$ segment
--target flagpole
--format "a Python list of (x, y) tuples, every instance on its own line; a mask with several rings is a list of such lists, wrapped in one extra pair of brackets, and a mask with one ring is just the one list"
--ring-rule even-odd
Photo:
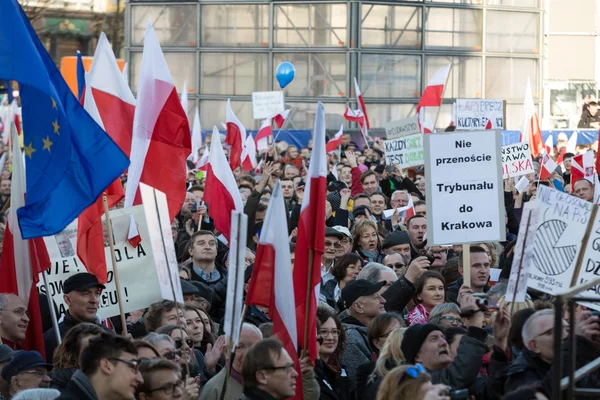
[[(232, 367), (235, 357), (235, 346), (231, 347), (231, 340), (230, 338), (228, 349), (230, 356), (227, 361), (226, 366), (226, 375), (223, 384), (221, 392), (220, 400), (224, 400), (226, 396), (226, 392), (228, 388), (228, 380), (231, 374)], [(240, 335), (242, 328), (243, 322), (247, 313), (248, 309), (247, 305), (245, 303), (242, 310), (242, 322), (240, 325)]]
[(120, 315), (121, 322), (122, 326), (122, 335), (127, 338), (127, 328), (125, 315), (123, 307), (121, 292), (120, 283), (118, 276), (118, 269), (116, 260), (116, 256), (114, 247), (112, 229), (109, 209), (108, 205), (107, 196), (106, 192), (103, 192), (103, 198), (104, 212), (106, 217), (107, 231), (109, 240), (109, 244), (111, 255), (114, 276)]
[(304, 342), (303, 357), (306, 357), (308, 354), (308, 347), (309, 325), (309, 315), (310, 307), (312, 292), (312, 282), (314, 253), (314, 249), (309, 249), (308, 266), (309, 264), (307, 282), (307, 287), (305, 299), (306, 305), (305, 304), (304, 338)]
[(443, 103), (443, 97), (445, 93), (445, 91), (452, 67), (452, 65), (451, 64), (447, 77), (446, 75), (446, 80), (443, 88), (441, 100), (440, 98), (440, 105), (436, 113), (436, 117), (434, 121), (433, 129), (435, 132), (435, 129), (437, 122)]
[(519, 280), (522, 270), (523, 259), (526, 246), (527, 238), (529, 230), (530, 222), (532, 213), (530, 212), (527, 219), (527, 223), (522, 247), (521, 252), (517, 277), (515, 284), (515, 287), (513, 295), (513, 300), (511, 303), (510, 311), (509, 312), (510, 316), (512, 316), (513, 311), (519, 284)]
[(50, 312), (52, 324), (56, 335), (58, 345), (62, 344), (62, 337), (61, 337), (57, 320), (53, 302), (50, 294), (48, 280), (45, 271), (41, 273), (43, 281), (46, 292), (46, 296)]

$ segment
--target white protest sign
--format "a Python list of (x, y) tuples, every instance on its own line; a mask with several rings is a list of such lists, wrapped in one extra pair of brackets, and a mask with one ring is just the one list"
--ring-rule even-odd
[(398, 165), (401, 169), (424, 164), (424, 154), (422, 138), (423, 134), (417, 134), (390, 140), (385, 140), (384, 142), (386, 165)]
[(536, 197), (539, 201), (539, 210), (538, 225), (534, 242), (533, 261), (529, 267), (528, 287), (553, 295), (557, 295), (570, 287), (578, 254), (588, 221), (591, 215), (592, 203), (583, 200), (543, 185), (538, 185)]
[(501, 147), (502, 161), (502, 166), (503, 178), (516, 177), (532, 173), (534, 173), (534, 169), (528, 142), (522, 142)]
[(284, 101), (284, 96), (283, 91), (273, 91), (269, 92), (253, 92), (252, 95), (253, 119), (262, 119), (270, 117), (277, 113), (284, 111), (285, 106)]
[(386, 136), (388, 140), (407, 136), (421, 133), (419, 128), (418, 121), (418, 117), (414, 116), (409, 118), (393, 121), (391, 121), (385, 124)]
[[(590, 232), (590, 236), (583, 254), (582, 264), (576, 280), (575, 285), (579, 285), (600, 278), (600, 213), (597, 213)], [(586, 291), (581, 293), (580, 296), (598, 298), (600, 299), (600, 285), (596, 285)], [(592, 303), (584, 302), (585, 306), (596, 310), (600, 310), (600, 303)]]
[[(531, 265), (534, 246), (535, 236), (538, 224), (539, 210), (539, 202), (536, 200), (531, 200), (524, 205), (519, 229), (519, 233), (516, 245), (513, 252), (514, 255), (505, 298), (506, 302), (524, 302), (527, 290), (527, 280), (530, 263)], [(519, 273), (519, 266), (522, 267)], [(515, 296), (515, 289), (517, 290)]]
[[(502, 100), (482, 99), (457, 99), (455, 105), (455, 120), (457, 130), (490, 129), (504, 129), (504, 103)], [(487, 129), (488, 121), (491, 126)]]
[[(154, 266), (154, 257), (150, 238), (152, 233), (149, 231), (144, 214), (144, 206), (137, 206), (125, 209), (114, 210), (110, 212), (113, 232), (115, 251), (124, 309), (124, 313), (148, 307), (152, 303), (162, 299), (159, 288), (157, 272)], [(44, 238), (45, 243), (53, 266), (46, 273), (51, 295), (58, 309), (58, 317), (63, 316), (68, 308), (63, 299), (63, 288), (64, 282), (68, 277), (81, 272), (87, 272), (85, 267), (76, 255), (76, 244), (78, 223), (76, 219), (62, 232), (54, 236)], [(107, 261), (108, 279), (105, 290), (101, 294), (98, 315), (103, 318), (119, 315), (118, 301), (108, 240), (105, 235), (105, 256)], [(137, 224), (142, 241), (135, 249), (126, 241), (129, 229), (129, 214), (132, 214)], [(41, 293), (45, 293), (45, 288), (41, 278), (37, 288)]]
[(499, 131), (490, 131), (444, 133), (423, 135), (425, 147), (425, 166), (428, 176), (426, 190), (427, 196), (427, 236), (429, 245), (457, 244), (488, 241), (505, 241), (505, 233), (503, 184), (501, 168), (501, 158), (498, 150), (501, 146), (501, 136)]

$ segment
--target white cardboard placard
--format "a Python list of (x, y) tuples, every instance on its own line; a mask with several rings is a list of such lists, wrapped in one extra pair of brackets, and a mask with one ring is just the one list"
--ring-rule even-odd
[(411, 117), (399, 120), (391, 121), (385, 124), (386, 138), (389, 140), (416, 134), (421, 133), (419, 128), (418, 121), (418, 117), (414, 116), (415, 117)]
[(501, 147), (503, 179), (517, 177), (531, 173), (534, 173), (534, 169), (528, 142), (521, 142)]
[(504, 103), (502, 100), (488, 99), (457, 99), (455, 105), (455, 121), (457, 130), (484, 130), (489, 120), (491, 123), (491, 129), (504, 129)]
[(402, 168), (406, 168), (424, 164), (424, 156), (423, 143), (422, 139), (423, 135), (421, 133), (384, 141), (385, 156), (386, 160), (386, 165), (397, 165)]
[(253, 92), (252, 97), (253, 119), (264, 119), (270, 117), (279, 112), (283, 112), (285, 107), (283, 91), (273, 91), (269, 92)]

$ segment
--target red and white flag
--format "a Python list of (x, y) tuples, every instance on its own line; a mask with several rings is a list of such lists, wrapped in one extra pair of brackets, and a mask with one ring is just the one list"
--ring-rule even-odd
[(188, 81), (184, 80), (183, 91), (182, 89), (181, 98), (181, 104), (183, 109), (187, 116), (187, 114), (189, 105), (188, 97), (187, 82)]
[(280, 113), (276, 113), (268, 119), (274, 120), (278, 128), (281, 129), (283, 126), (288, 117), (291, 110), (292, 109), (287, 109)]
[(230, 242), (231, 216), (232, 209), (243, 213), (243, 204), (233, 172), (229, 166), (219, 138), (219, 132), (215, 125), (213, 132), (211, 143), (210, 153), (206, 176), (205, 187), (209, 188), (204, 195), (204, 200), (208, 204), (209, 216), (213, 219), (216, 229)]
[(200, 148), (201, 150), (202, 144), (202, 139), (201, 126), (198, 108), (196, 106), (192, 129), (191, 138), (192, 148), (191, 159), (193, 163), (197, 163), (200, 158), (199, 153)]
[(121, 73), (126, 84), (128, 84), (128, 62), (125, 62), (125, 63), (121, 72)]
[(579, 179), (583, 179), (585, 178), (592, 181), (591, 177), (593, 176), (594, 172), (595, 160), (594, 156), (593, 151), (588, 151), (585, 153), (576, 155), (572, 158), (571, 165), (571, 183), (573, 188), (575, 184)]
[(248, 135), (245, 144), (242, 155), (242, 166), (244, 171), (251, 171), (255, 169), (257, 165), (256, 151), (256, 147), (254, 139), (251, 135)]
[[(35, 350), (45, 356), (43, 332), (40, 309), (36, 284), (39, 279), (39, 274), (51, 267), (51, 262), (43, 238), (37, 238), (29, 240), (23, 240), (15, 211), (25, 205), (25, 192), (26, 188), (24, 164), (21, 162), (22, 156), (17, 132), (13, 132), (13, 165), (11, 199), (11, 205), (2, 246), (2, 256), (0, 262), (0, 293), (11, 293), (19, 296), (27, 306), (29, 315), (29, 321), (24, 340), (17, 344), (25, 350)], [(15, 343), (10, 343), (6, 338), (2, 338), (3, 343), (15, 349), (19, 346)]]
[(263, 120), (255, 138), (256, 147), (258, 151), (268, 150), (269, 145), (268, 144), (268, 137), (273, 135), (271, 124), (271, 119), (268, 118)]
[(343, 129), (343, 125), (341, 125), (341, 127), (339, 131), (327, 142), (326, 147), (326, 151), (327, 153), (331, 153), (337, 150), (337, 149), (342, 143)]
[(432, 128), (436, 121), (435, 120), (430, 127), (428, 122), (425, 130), (425, 122), (426, 120), (424, 107), (441, 107), (444, 90), (451, 68), (451, 64), (448, 64), (435, 72), (428, 82), (428, 83), (422, 95), (416, 108), (416, 112), (419, 117), (422, 127), (421, 129), (423, 133), (430, 133), (434, 130)]
[[(296, 314), (296, 322), (300, 347), (308, 351), (313, 361), (318, 357), (316, 337), (316, 314), (318, 293), (321, 280), (321, 257), (324, 251), (325, 219), (325, 205), (327, 193), (327, 181), (328, 167), (325, 149), (325, 113), (323, 104), (319, 102), (316, 111), (313, 138), (313, 149), (312, 156), (306, 179), (305, 191), (301, 207), (296, 242), (296, 257), (293, 270)], [(308, 329), (308, 342), (304, 338), (304, 331), (305, 325)], [(312, 253), (312, 264), (309, 263), (309, 253)], [(308, 316), (306, 307), (308, 301)], [(307, 287), (311, 289), (307, 294)]]
[(547, 180), (550, 176), (556, 169), (558, 165), (556, 163), (547, 153), (544, 153), (540, 167), (540, 174), (539, 179), (542, 180)]
[(536, 107), (533, 101), (531, 85), (529, 79), (528, 79), (524, 101), (524, 119), (521, 134), (521, 142), (525, 141), (529, 143), (530, 150), (533, 156), (536, 157), (542, 153), (544, 145), (543, 142), (540, 125)]
[(142, 204), (138, 189), (139, 183), (142, 182), (165, 193), (167, 198), (170, 220), (174, 219), (180, 210), (186, 194), (186, 181), (187, 171), (186, 160), (191, 152), (191, 140), (189, 124), (186, 113), (183, 109), (156, 34), (149, 20), (146, 27), (138, 88), (138, 103), (135, 111), (133, 128), (132, 149), (130, 157), (131, 163), (128, 176), (124, 206), (129, 207), (135, 204)]
[(566, 152), (569, 153), (576, 154), (577, 141), (578, 137), (578, 132), (576, 131), (572, 133), (572, 134), (569, 138), (566, 145)]
[(544, 144), (544, 149), (547, 154), (552, 155), (553, 155), (554, 151), (552, 150), (554, 149), (553, 136), (551, 135), (549, 135)]
[(210, 153), (209, 146), (205, 145), (202, 156), (198, 162), (196, 164), (196, 168), (205, 172), (208, 167), (208, 162)]
[(408, 200), (409, 198), (409, 204), (401, 209), (397, 210), (400, 212), (404, 212), (404, 217), (403, 222), (406, 223), (410, 218), (416, 214), (414, 207), (414, 203), (413, 202), (412, 197), (409, 193)]
[(358, 108), (362, 113), (364, 121), (361, 125), (361, 131), (365, 139), (365, 142), (368, 135), (368, 129), (370, 129), (370, 124), (363, 96), (358, 84), (356, 77), (354, 77), (354, 82), (355, 92)]
[(226, 126), (227, 134), (225, 142), (231, 146), (230, 153), (230, 158), (229, 162), (231, 170), (235, 170), (242, 162), (242, 154), (245, 144), (247, 135), (245, 127), (243, 125), (236, 116), (231, 108), (231, 103), (228, 98), (226, 105)]
[(137, 225), (132, 214), (129, 214), (129, 222), (128, 235), (127, 239), (129, 243), (133, 248), (137, 248), (137, 247), (141, 242), (142, 241), (140, 233), (139, 233)]
[[(294, 300), (294, 289), (289, 243), (285, 235), (277, 234), (287, 229), (286, 208), (279, 181), (275, 187), (269, 204), (257, 248), (255, 261), (245, 303), (247, 305), (258, 305), (269, 309), (269, 316), (273, 323), (273, 334), (282, 342), (283, 346), (292, 358), (296, 366), (296, 370), (300, 372), (300, 367), (298, 355), (298, 337), (295, 305)], [(300, 373), (296, 382), (296, 398), (302, 399), (302, 381)]]

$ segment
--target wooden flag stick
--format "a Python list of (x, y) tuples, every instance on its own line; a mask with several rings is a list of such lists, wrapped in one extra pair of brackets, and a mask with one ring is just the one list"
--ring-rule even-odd
[(46, 271), (42, 272), (43, 281), (46, 292), (46, 296), (50, 312), (52, 324), (56, 335), (58, 345), (62, 344), (62, 339), (58, 325), (54, 305), (50, 293), (49, 286), (47, 278)]
[(119, 277), (118, 276), (118, 269), (116, 260), (116, 256), (114, 247), (113, 238), (110, 215), (108, 205), (106, 191), (103, 194), (103, 199), (104, 211), (106, 219), (107, 231), (109, 239), (109, 244), (111, 255), (114, 276), (117, 293), (117, 296), (122, 327), (122, 335), (126, 338), (128, 334), (125, 315), (123, 307)]
[(585, 233), (583, 237), (576, 264), (574, 273), (572, 278), (570, 287), (574, 287), (576, 285), (578, 276), (582, 265), (584, 256), (591, 233), (594, 224), (597, 216), (598, 210), (598, 205), (593, 205), (592, 211)]
[(470, 244), (463, 244), (462, 247), (463, 272), (463, 284), (468, 286), (471, 287), (471, 274), (470, 251)]
[(306, 305), (305, 305), (304, 338), (304, 347), (302, 351), (302, 357), (306, 357), (308, 354), (308, 346), (309, 324), (309, 319), (310, 305), (313, 294), (312, 282), (313, 268), (314, 250), (309, 248), (308, 267), (308, 276), (306, 294), (305, 299)]
[(511, 303), (509, 314), (511, 317), (513, 314), (514, 306), (516, 302), (516, 296), (518, 291), (519, 281), (520, 276), (522, 271), (522, 267), (524, 254), (526, 247), (528, 233), (530, 224), (531, 216), (532, 212), (530, 211), (528, 215), (526, 229), (524, 234), (525, 234), (521, 251), (517, 277), (515, 284), (515, 288), (513, 294), (513, 300)]

